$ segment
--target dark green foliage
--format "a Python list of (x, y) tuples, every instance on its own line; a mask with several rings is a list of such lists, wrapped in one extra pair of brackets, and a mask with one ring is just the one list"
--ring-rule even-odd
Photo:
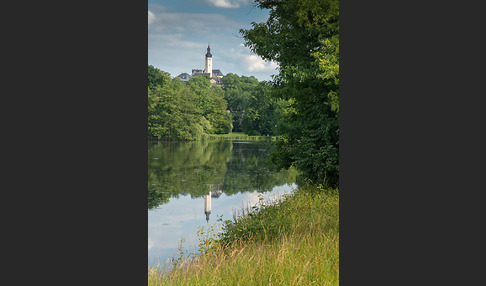
[(254, 77), (239, 76), (229, 72), (222, 80), (223, 83), (224, 97), (228, 103), (228, 108), (231, 113), (233, 121), (233, 132), (243, 132), (249, 135), (278, 135), (278, 130), (277, 126), (279, 120), (278, 115), (282, 112), (283, 100), (270, 96), (271, 92), (271, 88), (267, 82), (260, 82)]
[(337, 188), (339, 179), (339, 4), (338, 0), (302, 0), (290, 1), (262, 0), (257, 2), (259, 7), (270, 9), (270, 16), (266, 23), (252, 23), (253, 28), (248, 30), (240, 30), (246, 41), (245, 45), (264, 59), (278, 62), (281, 71), (274, 79), (274, 94), (280, 98), (289, 100), (290, 106), (284, 113), (285, 118), (281, 127), (282, 137), (278, 143), (279, 147), (273, 156), (274, 163), (281, 168), (286, 168), (294, 164), (309, 181)]
[(228, 102), (228, 109), (230, 110), (233, 122), (233, 132), (241, 132), (242, 130), (241, 126), (243, 118), (252, 92), (254, 88), (258, 85), (258, 81), (255, 77), (251, 76), (250, 77), (242, 76), (241, 77), (235, 74), (229, 73), (222, 79), (225, 100)]
[(245, 115), (241, 123), (241, 126), (244, 132), (249, 135), (268, 135), (272, 136), (278, 134), (278, 127), (280, 116), (284, 107), (284, 101), (271, 96), (271, 86), (266, 82), (260, 82), (252, 91), (245, 111)]

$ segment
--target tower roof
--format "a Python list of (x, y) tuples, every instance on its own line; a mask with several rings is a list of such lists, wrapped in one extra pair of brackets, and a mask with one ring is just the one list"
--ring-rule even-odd
[(207, 54), (206, 52), (206, 57), (212, 57), (212, 54), (210, 52), (210, 47), (208, 43)]

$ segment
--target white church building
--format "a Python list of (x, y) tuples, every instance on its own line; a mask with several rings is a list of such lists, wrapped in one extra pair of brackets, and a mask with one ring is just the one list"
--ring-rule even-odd
[(190, 75), (187, 73), (182, 73), (175, 78), (179, 78), (183, 82), (189, 81), (192, 76), (196, 76), (201, 75), (208, 77), (212, 83), (217, 85), (220, 86), (222, 85), (221, 80), (224, 76), (222, 72), (218, 69), (213, 69), (212, 62), (212, 55), (210, 51), (210, 47), (208, 44), (207, 52), (205, 56), (205, 66), (204, 70), (200, 69), (192, 69), (192, 74)]

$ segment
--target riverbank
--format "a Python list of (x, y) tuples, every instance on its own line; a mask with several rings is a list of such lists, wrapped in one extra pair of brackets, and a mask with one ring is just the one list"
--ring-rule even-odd
[[(275, 141), (277, 140), (277, 136), (268, 136), (252, 135), (248, 135), (242, 132), (230, 132), (232, 133), (224, 134), (203, 134), (199, 140), (194, 140), (196, 141), (213, 140), (240, 140), (261, 141)], [(187, 142), (188, 140), (169, 140), (159, 139), (149, 137), (148, 140), (157, 141), (168, 141), (183, 142)]]
[(223, 233), (216, 240), (209, 238), (203, 244), (203, 253), (194, 260), (188, 259), (180, 259), (172, 271), (163, 272), (156, 268), (148, 268), (148, 285), (309, 285), (313, 283), (317, 285), (339, 285), (339, 196), (337, 190), (325, 190), (318, 186), (307, 186), (293, 194), (283, 197), (276, 205), (263, 202), (255, 208), (244, 210), (232, 220), (222, 222)]
[(261, 136), (257, 135), (251, 136), (246, 134), (242, 132), (231, 132), (233, 133), (225, 134), (206, 134), (204, 139), (207, 140), (213, 140), (230, 139), (239, 140), (266, 141), (276, 141), (277, 136)]

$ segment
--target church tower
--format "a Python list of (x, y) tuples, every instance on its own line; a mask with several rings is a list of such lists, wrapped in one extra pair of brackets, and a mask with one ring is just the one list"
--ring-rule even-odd
[(207, 54), (206, 52), (205, 63), (205, 68), (204, 72), (210, 74), (210, 78), (214, 77), (213, 76), (212, 71), (212, 54), (210, 52), (210, 47), (208, 43)]

